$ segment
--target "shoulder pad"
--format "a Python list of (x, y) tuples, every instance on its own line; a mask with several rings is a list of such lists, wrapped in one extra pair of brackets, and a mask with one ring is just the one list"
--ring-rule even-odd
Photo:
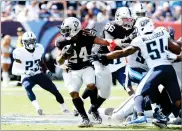
[(20, 59), (21, 53), (23, 53), (23, 49), (25, 49), (23, 47), (20, 47), (16, 48), (13, 52), (13, 58), (16, 59)]
[(42, 45), (38, 43), (35, 45), (35, 49), (36, 47), (39, 51), (40, 49), (40, 53), (44, 53), (44, 49), (43, 45)]

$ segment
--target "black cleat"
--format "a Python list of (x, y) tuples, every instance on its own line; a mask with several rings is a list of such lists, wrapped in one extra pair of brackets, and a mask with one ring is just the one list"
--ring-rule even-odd
[(154, 113), (153, 114), (153, 118), (154, 118), (152, 122), (152, 124), (156, 125), (158, 127), (162, 128), (166, 128), (167, 127), (167, 123), (168, 119), (167, 118), (161, 111), (161, 110), (158, 109), (160, 108), (156, 108)]
[(91, 114), (95, 122), (96, 120), (97, 124), (101, 124), (102, 122), (102, 118), (100, 116), (98, 111), (94, 112), (91, 112)]
[(93, 127), (93, 125), (91, 124), (89, 119), (88, 118), (84, 118), (82, 121), (82, 123), (77, 126), (81, 128), (88, 127)]

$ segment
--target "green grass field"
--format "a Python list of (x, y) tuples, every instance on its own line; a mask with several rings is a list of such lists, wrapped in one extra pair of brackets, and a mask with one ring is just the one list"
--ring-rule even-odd
[[(1, 89), (1, 129), (4, 130), (80, 130), (75, 124), (71, 125), (64, 125), (59, 124), (59, 121), (64, 121), (64, 118), (69, 121), (74, 120), (74, 118), (77, 122), (79, 118), (75, 118), (71, 115), (68, 117), (64, 115), (62, 115), (62, 112), (59, 105), (56, 101), (53, 95), (37, 86), (33, 88), (34, 91), (36, 95), (37, 100), (44, 111), (44, 113), (47, 115), (43, 116), (38, 116), (34, 108), (31, 103), (27, 97), (25, 90), (21, 87), (13, 87), (9, 86), (11, 87)], [(126, 92), (121, 88), (117, 87), (113, 87), (110, 99), (109, 99), (101, 106), (104, 107), (112, 107), (117, 108), (128, 96)], [(157, 130), (158, 128), (151, 126), (144, 125), (138, 126), (131, 126), (127, 127), (121, 126), (97, 125), (93, 126), (95, 127), (90, 128), (86, 128), (80, 129), (83, 130), (87, 130), (85, 129), (92, 130), (132, 130), (130, 129), (137, 130), (143, 130), (141, 129), (150, 130)], [(65, 102), (70, 111), (74, 110), (73, 109), (73, 105), (67, 89), (64, 85), (63, 82), (58, 82), (56, 81), (55, 83), (65, 100)], [(85, 104), (86, 109), (87, 111), (90, 105), (89, 99), (84, 102)], [(169, 130), (181, 130), (181, 127), (179, 127), (173, 126), (175, 127), (170, 127)], [(83, 91), (84, 87), (82, 87), (81, 92)], [(42, 120), (44, 120), (44, 123), (41, 123)]]

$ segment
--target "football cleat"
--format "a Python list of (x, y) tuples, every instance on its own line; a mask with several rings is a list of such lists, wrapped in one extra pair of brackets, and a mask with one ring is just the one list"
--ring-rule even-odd
[(42, 109), (38, 109), (37, 111), (38, 115), (44, 115), (43, 110)]
[(158, 127), (162, 128), (166, 128), (167, 126), (167, 121), (168, 121), (167, 117), (163, 114), (159, 108), (156, 108), (154, 111), (153, 116), (154, 120), (153, 118), (152, 124), (153, 124)]
[(146, 116), (138, 116), (137, 119), (131, 121), (126, 124), (134, 124), (147, 123), (147, 119)]
[(88, 127), (92, 127), (94, 125), (91, 124), (89, 119), (88, 118), (84, 118), (82, 121), (82, 123), (77, 126), (81, 128)]
[(102, 122), (102, 118), (100, 116), (98, 111), (94, 112), (91, 112), (91, 114), (93, 118), (93, 120), (97, 122), (97, 124), (101, 124)]
[(66, 114), (70, 114), (70, 111), (67, 109), (66, 109), (62, 111), (64, 112), (62, 113)]

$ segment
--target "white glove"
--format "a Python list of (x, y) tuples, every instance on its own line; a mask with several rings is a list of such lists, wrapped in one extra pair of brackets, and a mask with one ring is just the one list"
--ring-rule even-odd
[(28, 70), (28, 72), (27, 70), (25, 74), (31, 76), (32, 76), (36, 73), (32, 70)]
[(169, 51), (165, 51), (167, 54), (167, 58), (170, 60), (176, 60), (177, 59), (177, 55)]

